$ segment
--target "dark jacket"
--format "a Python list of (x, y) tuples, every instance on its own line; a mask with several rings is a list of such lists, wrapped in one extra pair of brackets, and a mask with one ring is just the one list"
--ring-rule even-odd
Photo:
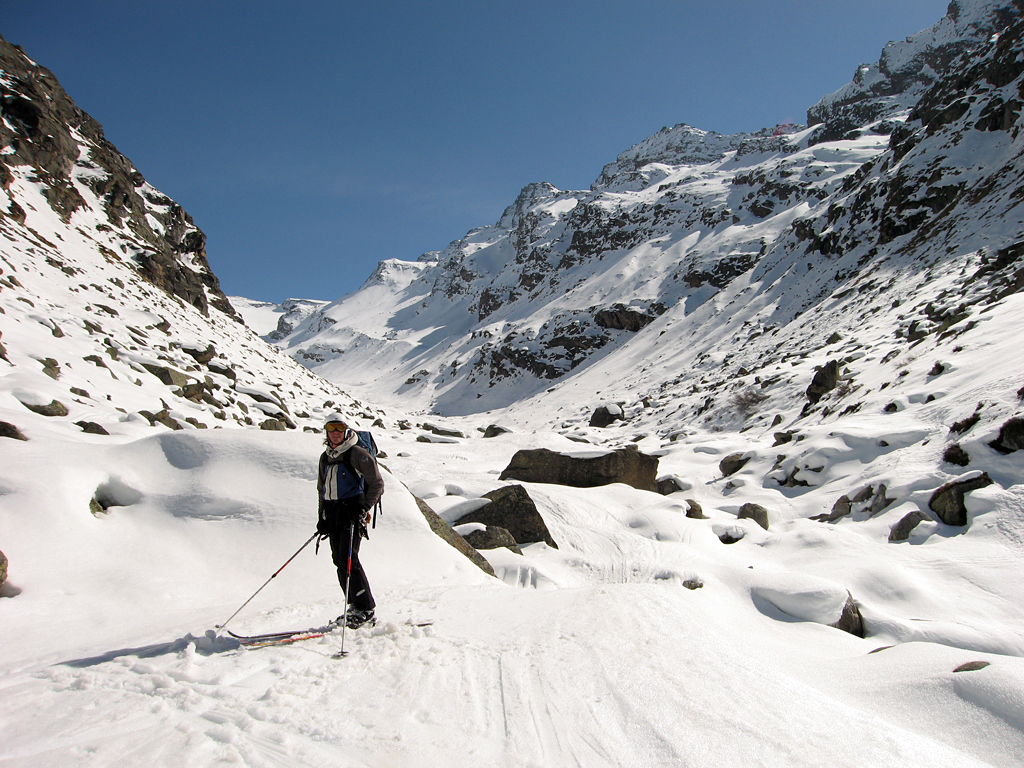
[(327, 464), (344, 462), (353, 469), (364, 479), (364, 490), (360, 503), (363, 510), (371, 509), (380, 498), (384, 489), (384, 483), (374, 458), (362, 447), (355, 445), (337, 459), (331, 459), (326, 451), (322, 453), (319, 460), (317, 489), (320, 506), (323, 505), (324, 486)]

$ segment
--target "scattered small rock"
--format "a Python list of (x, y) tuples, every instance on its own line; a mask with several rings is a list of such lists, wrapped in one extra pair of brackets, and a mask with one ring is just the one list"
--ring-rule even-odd
[(109, 435), (109, 432), (102, 426), (97, 423), (88, 421), (79, 421), (75, 424), (80, 427), (83, 432), (92, 434), (103, 435)]
[(273, 418), (269, 418), (259, 424), (261, 430), (276, 431), (287, 431), (287, 425), (281, 420)]
[(708, 519), (706, 515), (704, 515), (702, 507), (696, 500), (690, 499), (685, 499), (688, 509), (686, 513), (686, 517), (694, 519)]
[(55, 380), (59, 379), (61, 375), (60, 366), (56, 360), (52, 358), (46, 358), (39, 361), (43, 364), (43, 373)]
[(502, 434), (511, 433), (511, 430), (494, 424), (491, 424), (484, 430), (483, 435), (484, 438), (493, 438)]

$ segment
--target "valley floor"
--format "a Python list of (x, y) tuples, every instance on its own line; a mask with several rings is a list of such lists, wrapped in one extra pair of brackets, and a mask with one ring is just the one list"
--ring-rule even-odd
[[(303, 542), (312, 528), (317, 437), (228, 430), (161, 434), (108, 449), (65, 448), (81, 489), (111, 470), (143, 498), (97, 519), (67, 499), (47, 502), (42, 483), (18, 478), (18, 460), (2, 471), (0, 509), (12, 574), (0, 605), (0, 766), (135, 766), (236, 764), (254, 766), (821, 766), (1017, 765), (1024, 747), (1024, 624), (1019, 546), (984, 535), (982, 518), (973, 521), (977, 536), (934, 535), (897, 546), (884, 541), (890, 518), (830, 525), (803, 519), (799, 501), (766, 532), (734, 515), (714, 479), (718, 457), (683, 444), (665, 452), (663, 468), (694, 480), (692, 492), (663, 497), (619, 485), (595, 489), (528, 485), (560, 548), (529, 544), (522, 557), (501, 549), (487, 553), (500, 579), (490, 578), (430, 532), (402, 480), (442, 513), (503, 483), (495, 477), (518, 447), (572, 447), (558, 435), (513, 434), (445, 443), (414, 442), (415, 432), (381, 436), (388, 469), (384, 515), (364, 546), (364, 560), (379, 602), (377, 627), (346, 632), (347, 659), (331, 659), (342, 643), (341, 632), (287, 646), (253, 649), (208, 634)], [(237, 633), (317, 625), (342, 611), (329, 557), (310, 546), (231, 623)], [(866, 639), (784, 614), (762, 596), (780, 590), (812, 612), (823, 584), (851, 589), (869, 625)], [(709, 520), (687, 519), (681, 497), (699, 495)], [(727, 546), (716, 535), (723, 525), (744, 528), (744, 539)], [(961, 664), (989, 662), (979, 670), (954, 672)], [(720, 435), (702, 448), (727, 451)], [(35, 462), (28, 442), (20, 460)]]

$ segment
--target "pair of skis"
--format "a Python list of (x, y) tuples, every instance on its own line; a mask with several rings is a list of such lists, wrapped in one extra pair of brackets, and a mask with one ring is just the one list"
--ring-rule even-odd
[(340, 626), (338, 620), (333, 620), (327, 624), (321, 627), (298, 630), (246, 636), (237, 634), (229, 630), (226, 630), (229, 635), (245, 647), (262, 647), (287, 644), (294, 642), (322, 637)]
[[(231, 637), (235, 639), (244, 647), (255, 648), (288, 644), (294, 642), (322, 637), (332, 632), (342, 625), (338, 620), (333, 620), (325, 626), (300, 630), (271, 633), (247, 636), (234, 633), (229, 630), (225, 630)], [(424, 621), (407, 625), (414, 627), (424, 627), (432, 625), (432, 621)]]

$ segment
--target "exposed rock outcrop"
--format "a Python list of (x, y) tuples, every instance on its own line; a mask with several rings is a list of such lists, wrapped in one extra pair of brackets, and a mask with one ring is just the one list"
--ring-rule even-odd
[[(207, 263), (205, 248), (206, 238), (183, 208), (147, 183), (140, 172), (104, 137), (101, 125), (79, 108), (66, 93), (52, 73), (29, 59), (22, 50), (0, 37), (0, 67), (6, 76), (0, 80), (0, 145), (11, 150), (0, 154), (0, 178), (10, 183), (13, 168), (28, 167), (43, 184), (45, 201), (66, 223), (75, 212), (89, 204), (74, 182), (86, 183), (101, 203), (110, 229), (123, 233), (125, 246), (140, 275), (150, 282), (205, 312), (210, 305), (238, 319)], [(120, 258), (112, 250), (109, 257)]]

